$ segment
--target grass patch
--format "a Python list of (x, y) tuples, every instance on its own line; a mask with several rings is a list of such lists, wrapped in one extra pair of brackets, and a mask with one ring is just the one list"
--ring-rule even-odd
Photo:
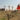
[(0, 18), (0, 20), (5, 20), (5, 18)]

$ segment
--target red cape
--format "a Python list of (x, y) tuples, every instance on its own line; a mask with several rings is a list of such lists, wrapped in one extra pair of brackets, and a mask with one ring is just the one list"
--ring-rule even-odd
[(20, 9), (20, 6), (17, 8), (15, 9)]

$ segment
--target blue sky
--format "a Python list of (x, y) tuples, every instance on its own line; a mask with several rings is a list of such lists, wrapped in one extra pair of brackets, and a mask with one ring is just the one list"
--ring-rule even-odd
[(13, 9), (11, 7), (13, 6), (15, 10), (17, 6), (20, 2), (20, 0), (0, 0), (0, 8), (4, 7), (4, 5), (5, 5), (7, 9), (9, 4), (10, 5), (10, 9)]

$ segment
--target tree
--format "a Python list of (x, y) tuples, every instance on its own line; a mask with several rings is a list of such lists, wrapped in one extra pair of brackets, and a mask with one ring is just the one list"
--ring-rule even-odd
[(6, 7), (4, 4), (4, 9)]
[(13, 10), (13, 5), (12, 7), (12, 12)]
[(9, 10), (10, 12), (10, 6), (8, 6)]
[(4, 10), (6, 7), (6, 5), (4, 5)]

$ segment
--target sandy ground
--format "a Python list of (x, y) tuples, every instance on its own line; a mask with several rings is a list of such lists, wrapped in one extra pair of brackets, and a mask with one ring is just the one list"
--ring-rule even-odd
[[(15, 15), (15, 17), (9, 19), (10, 20), (20, 20), (20, 14), (16, 14), (18, 15)], [(5, 12), (0, 11), (0, 18), (4, 18), (3, 14), (4, 16), (5, 14)], [(7, 18), (5, 15), (5, 20), (8, 20), (8, 16)]]

